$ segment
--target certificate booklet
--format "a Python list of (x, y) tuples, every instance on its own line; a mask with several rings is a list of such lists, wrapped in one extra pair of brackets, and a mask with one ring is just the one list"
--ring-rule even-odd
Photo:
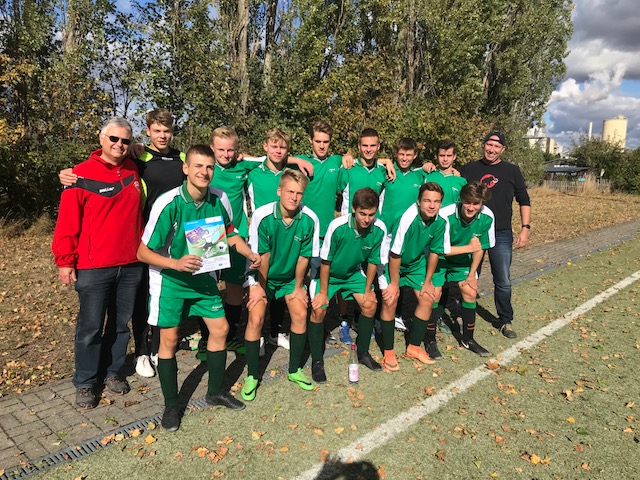
[(184, 225), (189, 254), (196, 255), (201, 257), (203, 264), (202, 268), (193, 274), (200, 274), (218, 270), (225, 269), (230, 267), (230, 259), (228, 243), (223, 218), (220, 216), (186, 222), (185, 221)]

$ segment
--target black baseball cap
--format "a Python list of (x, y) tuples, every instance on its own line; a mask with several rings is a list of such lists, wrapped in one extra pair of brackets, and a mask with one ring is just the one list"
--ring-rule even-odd
[(491, 137), (496, 137), (499, 139), (497, 140), (502, 146), (506, 146), (505, 136), (502, 133), (493, 131), (495, 132), (492, 132), (488, 133), (484, 139), (484, 143), (485, 143), (491, 139)]

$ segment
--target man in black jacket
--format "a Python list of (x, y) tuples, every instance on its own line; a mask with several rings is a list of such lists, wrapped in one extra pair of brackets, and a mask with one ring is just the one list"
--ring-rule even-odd
[[(522, 247), (528, 242), (530, 228), (530, 200), (524, 179), (519, 167), (501, 159), (506, 144), (504, 135), (499, 132), (490, 132), (484, 139), (484, 155), (482, 159), (460, 167), (460, 174), (469, 182), (479, 181), (491, 190), (491, 199), (485, 203), (495, 214), (495, 226), (496, 242), (494, 247), (488, 250), (495, 290), (494, 296), (500, 331), (506, 338), (516, 338), (516, 333), (512, 327), (513, 313), (511, 302), (511, 289), (510, 270), (513, 246)], [(512, 206), (514, 198), (518, 201), (522, 228), (515, 242), (511, 226), (512, 216)]]

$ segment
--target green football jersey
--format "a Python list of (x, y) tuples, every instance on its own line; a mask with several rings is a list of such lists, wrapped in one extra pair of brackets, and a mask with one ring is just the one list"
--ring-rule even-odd
[(303, 199), (305, 205), (311, 209), (318, 217), (320, 224), (320, 237), (323, 238), (330, 222), (335, 218), (335, 194), (339, 192), (338, 183), (342, 161), (341, 155), (333, 155), (323, 160), (319, 160), (311, 154), (305, 155), (297, 155), (296, 157), (310, 162), (314, 168), (314, 173), (305, 191)]
[(261, 254), (270, 252), (269, 267), (267, 278), (273, 280), (285, 282), (295, 279), (296, 267), (299, 257), (319, 257), (319, 225), (317, 216), (308, 207), (301, 205), (296, 215), (288, 225), (284, 222), (279, 202), (273, 202), (262, 206), (255, 211), (252, 217), (249, 238), (249, 245), (254, 253)]
[(406, 269), (412, 270), (417, 266), (422, 264), (426, 265), (425, 251), (428, 247), (431, 252), (443, 255), (447, 224), (446, 220), (438, 215), (426, 222), (422, 218), (418, 206), (415, 202), (403, 214), (394, 229), (390, 252), (401, 257), (401, 270)]
[(456, 176), (453, 174), (444, 174), (439, 170), (429, 173), (426, 177), (426, 182), (434, 182), (441, 186), (444, 192), (444, 196), (441, 207), (447, 206), (459, 201), (460, 199), (460, 192), (463, 186), (467, 184), (467, 180), (461, 176)]
[[(468, 223), (463, 220), (460, 211), (462, 207), (461, 203), (455, 203), (440, 209), (439, 215), (447, 221), (449, 238), (445, 237), (445, 241), (444, 248), (445, 254), (450, 252), (450, 246), (467, 246), (473, 237), (478, 238), (484, 250), (491, 248), (495, 245), (495, 221), (493, 212), (487, 206), (482, 206), (480, 210), (472, 220)], [(440, 261), (452, 266), (470, 266), (472, 254), (463, 254), (454, 256), (442, 257)]]
[[(180, 259), (189, 253), (184, 226), (185, 222), (213, 217), (222, 217), (227, 237), (231, 237), (237, 234), (231, 219), (232, 215), (231, 205), (225, 193), (219, 189), (210, 186), (204, 200), (197, 205), (187, 190), (186, 181), (183, 185), (175, 188), (160, 196), (153, 205), (148, 222), (143, 233), (142, 242), (150, 249), (168, 258)], [(179, 298), (199, 298), (205, 295), (219, 295), (215, 278), (208, 273), (192, 275), (188, 272), (182, 272), (150, 266), (149, 271), (149, 294), (156, 297), (162, 294)]]
[(387, 234), (386, 228), (383, 222), (377, 218), (363, 234), (358, 232), (353, 214), (349, 214), (335, 219), (329, 225), (320, 254), (321, 259), (331, 262), (330, 277), (344, 280), (348, 279), (357, 272), (361, 272), (366, 275), (362, 268), (363, 262), (378, 265), (382, 263), (382, 244)]
[(281, 176), (284, 170), (277, 171), (273, 171), (267, 166), (266, 161), (260, 163), (258, 167), (253, 169), (248, 176), (248, 191), (252, 213), (253, 211), (262, 206), (275, 201), (280, 201), (277, 192)]
[(351, 206), (354, 193), (360, 189), (368, 187), (381, 194), (380, 204), (383, 202), (383, 191), (387, 182), (386, 169), (375, 161), (372, 167), (366, 167), (359, 157), (354, 162), (353, 168), (349, 169), (341, 168), (338, 183), (338, 190), (342, 192), (342, 200), (341, 215), (348, 215), (352, 210)]
[(211, 185), (225, 192), (231, 205), (233, 213), (233, 223), (242, 238), (247, 238), (248, 234), (248, 222), (246, 212), (246, 199), (248, 176), (250, 171), (260, 166), (261, 162), (244, 161), (234, 162), (225, 167), (215, 164), (214, 176)]
[(425, 176), (424, 172), (421, 168), (411, 169), (406, 172), (402, 172), (399, 167), (395, 164), (396, 179), (393, 181), (388, 181), (385, 186), (384, 197), (380, 207), (380, 218), (384, 221), (389, 232), (409, 206), (417, 201), (418, 194), (420, 187), (424, 182)]

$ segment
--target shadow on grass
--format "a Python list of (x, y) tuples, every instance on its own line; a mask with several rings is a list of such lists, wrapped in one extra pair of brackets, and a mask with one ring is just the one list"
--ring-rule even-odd
[(328, 458), (322, 469), (314, 480), (376, 480), (381, 479), (375, 466), (367, 461), (348, 463), (344, 463), (341, 461)]

